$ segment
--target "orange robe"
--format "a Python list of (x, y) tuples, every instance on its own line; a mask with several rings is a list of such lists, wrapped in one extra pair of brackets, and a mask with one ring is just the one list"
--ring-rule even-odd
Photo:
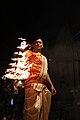
[[(28, 50), (26, 54), (26, 61), (29, 66), (30, 66), (28, 72), (29, 70), (29, 74), (30, 73), (28, 77), (25, 81), (24, 83), (25, 89), (25, 98), (24, 107), (23, 114), (24, 120), (48, 120), (49, 110), (50, 110), (51, 98), (51, 93), (44, 84), (44, 79), (41, 77), (45, 75), (43, 74), (46, 74), (47, 68), (48, 67), (44, 66), (46, 64), (47, 66), (47, 62), (44, 62), (42, 58), (44, 58), (44, 57), (41, 53), (37, 53), (33, 52), (30, 50)], [(43, 69), (43, 65), (44, 67), (46, 69)]]

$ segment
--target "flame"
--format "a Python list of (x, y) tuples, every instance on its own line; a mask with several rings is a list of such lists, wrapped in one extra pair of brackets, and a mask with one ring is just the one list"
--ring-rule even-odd
[(25, 50), (24, 49), (28, 46), (26, 42), (27, 41), (23, 41), (23, 43), (22, 41), (20, 46), (17, 46), (17, 48)]
[(14, 52), (14, 54), (18, 54), (18, 52)]
[(26, 38), (17, 38), (20, 40), (26, 40)]
[[(23, 59), (22, 57), (22, 61), (20, 57), (20, 60), (19, 58), (17, 64), (15, 63), (10, 63), (9, 65), (13, 66), (14, 68), (7, 69), (6, 72), (6, 73), (3, 78), (5, 78), (5, 77), (10, 79), (14, 79), (23, 80), (28, 78), (30, 74), (30, 72), (29, 71), (33, 64), (34, 63), (32, 63), (28, 65), (25, 61), (24, 59), (26, 58)], [(16, 68), (15, 69), (15, 67), (16, 67)]]
[[(30, 74), (29, 69), (30, 71), (30, 66), (31, 68), (33, 64), (29, 64), (29, 66), (27, 62), (26, 62), (28, 58), (25, 57), (25, 56), (27, 52), (28, 51), (23, 52), (19, 51), (20, 52), (14, 52), (15, 55), (19, 55), (23, 56), (19, 58), (20, 57), (16, 58), (12, 58), (10, 59), (14, 62), (13, 63), (9, 63), (9, 66), (12, 68), (6, 69), (5, 74), (6, 75), (3, 75), (2, 79), (8, 78), (11, 79), (15, 80), (15, 79), (19, 80), (23, 80), (28, 78)], [(25, 46), (26, 48), (28, 44), (26, 44), (26, 41), (22, 41), (20, 45), (21, 46), (19, 46), (16, 48), (25, 49)], [(24, 40), (26, 39), (20, 38), (17, 39)]]

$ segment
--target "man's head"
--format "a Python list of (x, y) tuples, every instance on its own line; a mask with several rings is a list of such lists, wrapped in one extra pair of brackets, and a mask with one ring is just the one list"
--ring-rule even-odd
[(33, 42), (32, 45), (32, 49), (36, 52), (40, 52), (43, 47), (43, 42), (41, 38), (39, 38)]

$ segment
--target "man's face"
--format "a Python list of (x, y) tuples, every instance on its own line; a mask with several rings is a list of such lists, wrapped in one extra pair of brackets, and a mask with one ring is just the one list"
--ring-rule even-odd
[(37, 39), (33, 44), (32, 46), (35, 51), (40, 51), (43, 47), (43, 41), (41, 39)]

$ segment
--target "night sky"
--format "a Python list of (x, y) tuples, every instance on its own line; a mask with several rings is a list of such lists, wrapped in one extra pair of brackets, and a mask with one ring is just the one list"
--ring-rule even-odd
[(6, 1), (5, 5), (3, 2), (0, 6), (0, 13), (1, 11), (0, 17), (1, 15), (0, 24), (1, 33), (0, 37), (1, 41), (0, 52), (0, 64), (1, 68), (0, 69), (4, 67), (4, 64), (7, 64), (13, 52), (13, 51), (17, 45), (18, 41), (17, 38), (20, 37), (31, 39), (31, 38), (37, 36), (35, 35), (41, 36), (44, 41), (45, 44), (52, 45), (55, 40), (58, 33), (59, 29), (67, 24), (69, 25), (70, 30), (74, 37), (76, 33), (79, 32), (80, 28), (80, 6), (78, 2), (76, 0), (75, 2), (71, 1), (66, 1), (62, 2), (57, 0), (55, 0), (51, 2), (49, 0), (37, 1), (32, 1), (30, 0), (26, 2), (15, 2), (7, 3)]

